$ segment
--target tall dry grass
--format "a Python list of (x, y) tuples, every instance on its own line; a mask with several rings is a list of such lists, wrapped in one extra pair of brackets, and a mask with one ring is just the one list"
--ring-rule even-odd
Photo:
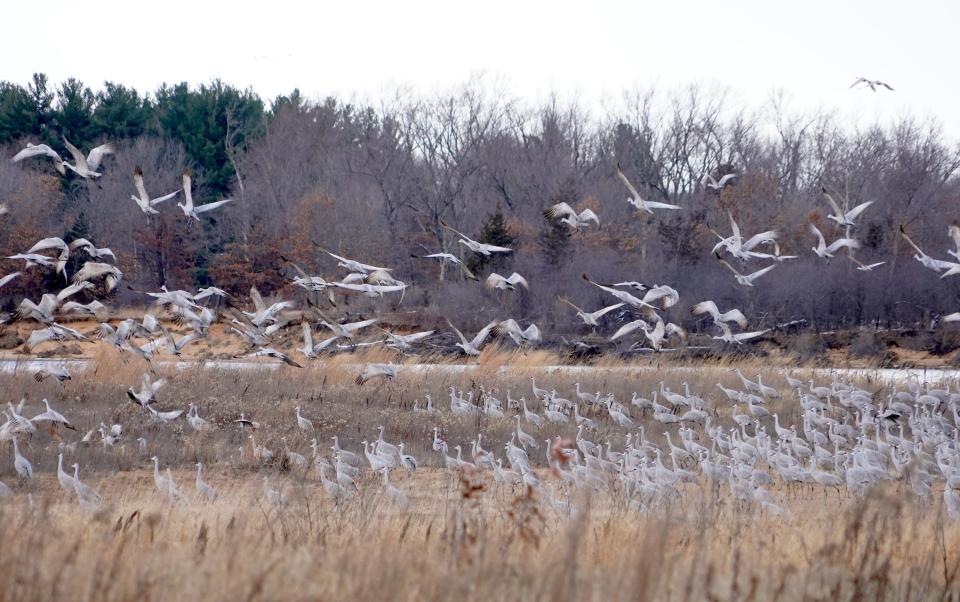
[[(944, 524), (939, 499), (919, 501), (904, 484), (890, 484), (862, 498), (805, 486), (773, 487), (770, 495), (791, 517), (778, 517), (741, 504), (710, 486), (686, 486), (681, 497), (643, 513), (629, 507), (617, 488), (589, 499), (573, 495), (574, 514), (556, 511), (549, 498), (563, 499), (563, 488), (543, 470), (546, 492), (537, 498), (483, 479), (473, 490), (440, 468), (441, 458), (429, 448), (434, 425), (451, 444), (465, 445), (482, 432), (486, 449), (500, 451), (513, 430), (514, 419), (456, 418), (448, 410), (449, 387), (531, 398), (530, 379), (569, 398), (577, 381), (584, 390), (611, 392), (627, 404), (633, 390), (645, 395), (664, 382), (679, 391), (684, 381), (716, 407), (718, 422), (730, 427), (730, 410), (715, 385), (738, 386), (739, 380), (727, 367), (654, 369), (633, 372), (595, 367), (574, 372), (544, 370), (540, 359), (526, 363), (508, 354), (480, 358), (481, 370), (402, 370), (396, 381), (353, 384), (361, 362), (383, 359), (379, 352), (365, 351), (301, 369), (265, 367), (261, 369), (157, 368), (170, 382), (158, 395), (161, 410), (197, 403), (216, 429), (204, 434), (191, 432), (183, 422), (159, 426), (126, 398), (125, 389), (137, 383), (146, 366), (107, 350), (87, 369), (66, 383), (34, 382), (29, 374), (0, 375), (0, 383), (9, 401), (28, 394), (28, 417), (45, 396), (79, 427), (59, 434), (68, 445), (101, 422), (123, 424), (127, 434), (118, 446), (80, 445), (65, 459), (82, 464), (81, 478), (104, 494), (105, 507), (90, 515), (58, 490), (55, 477), (57, 438), (39, 431), (23, 448), (40, 475), (15, 491), (15, 497), (0, 504), (0, 599), (310, 599), (463, 600), (810, 599), (956, 599), (956, 575), (960, 562), (960, 528)], [(323, 446), (336, 433), (344, 446), (355, 450), (383, 424), (389, 441), (404, 441), (423, 467), (410, 478), (395, 470), (393, 481), (413, 499), (408, 511), (396, 507), (383, 495), (380, 476), (363, 476), (358, 498), (337, 506), (321, 491), (315, 474), (280, 462), (265, 466), (253, 460), (248, 439), (231, 422), (242, 413), (261, 423), (256, 442), (280, 452), (284, 436), (292, 448), (308, 455), (309, 435), (296, 429), (294, 407), (313, 420)], [(149, 457), (156, 453), (185, 490), (192, 491), (194, 462), (205, 462), (207, 479), (221, 492), (216, 504), (170, 505), (154, 488)], [(587, 409), (601, 425), (591, 438), (621, 448), (625, 432), (598, 411)], [(798, 419), (797, 401), (782, 387), (783, 398), (770, 404), (788, 424)], [(264, 500), (263, 476), (290, 496), (290, 506), (276, 509)], [(752, 367), (744, 372), (776, 387), (786, 384), (772, 367)], [(574, 425), (550, 425), (535, 433), (539, 439), (573, 435)], [(662, 440), (663, 426), (631, 408), (651, 439)], [(425, 415), (410, 408), (429, 393), (440, 411)], [(15, 484), (11, 461), (1, 461), (0, 479)], [(544, 465), (543, 445), (530, 453), (535, 464)], [(884, 395), (883, 385), (861, 380), (860, 385)], [(135, 440), (142, 435), (149, 443), (142, 453)]]

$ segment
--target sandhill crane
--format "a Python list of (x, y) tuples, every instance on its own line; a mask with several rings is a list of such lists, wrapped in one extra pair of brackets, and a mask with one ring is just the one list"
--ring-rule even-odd
[(529, 290), (529, 286), (527, 280), (517, 272), (513, 272), (508, 278), (494, 272), (489, 275), (485, 282), (486, 288), (493, 290), (509, 290), (514, 291), (518, 285)]
[(199, 409), (197, 405), (193, 403), (190, 403), (186, 419), (189, 425), (194, 431), (203, 432), (210, 430), (211, 426), (207, 420), (199, 416)]
[(99, 167), (104, 157), (109, 154), (114, 154), (116, 149), (113, 143), (108, 143), (95, 147), (85, 156), (73, 145), (64, 137), (64, 144), (74, 160), (74, 165), (64, 162), (63, 166), (69, 169), (84, 179), (94, 178), (98, 178), (103, 175), (96, 171)]
[(363, 460), (360, 455), (344, 449), (340, 447), (338, 436), (335, 435), (332, 437), (333, 445), (330, 449), (345, 463), (355, 466), (359, 466)]
[(338, 260), (338, 266), (353, 272), (364, 274), (368, 274), (372, 272), (390, 272), (393, 268), (380, 267), (366, 264), (337, 255), (329, 251), (326, 251), (327, 254)]
[(184, 412), (182, 409), (166, 411), (160, 411), (155, 409), (151, 406), (146, 406), (148, 411), (153, 415), (154, 419), (158, 422), (166, 424), (175, 420), (182, 416)]
[(516, 345), (520, 346), (524, 344), (533, 344), (542, 342), (542, 335), (540, 329), (535, 324), (531, 324), (525, 329), (521, 328), (517, 322), (513, 319), (504, 320), (496, 322), (491, 331), (494, 336), (500, 337), (505, 334), (511, 338)]
[(12, 281), (23, 273), (18, 271), (6, 275), (0, 278), (0, 288), (1, 288)]
[(389, 478), (389, 469), (385, 467), (382, 469), (384, 480), (384, 486), (387, 496), (396, 504), (405, 508), (409, 506), (410, 502), (407, 496), (398, 488), (390, 483)]
[(649, 214), (653, 214), (653, 209), (662, 209), (677, 210), (682, 209), (680, 206), (659, 202), (648, 201), (644, 200), (636, 188), (632, 185), (623, 172), (618, 163), (616, 175), (628, 190), (629, 194), (627, 198), (627, 202), (638, 210), (643, 211)]
[(610, 337), (609, 341), (614, 341), (639, 329), (646, 331), (649, 329), (649, 325), (644, 319), (637, 319), (623, 325)]
[(739, 177), (739, 174), (733, 173), (728, 173), (724, 175), (717, 181), (710, 173), (705, 173), (701, 178), (700, 183), (704, 188), (708, 188), (719, 191), (722, 189), (735, 178)]
[(104, 319), (107, 308), (101, 301), (94, 300), (86, 304), (71, 301), (63, 304), (60, 308), (60, 311), (65, 314), (75, 312), (99, 319)]
[(75, 492), (82, 507), (90, 509), (94, 509), (100, 506), (102, 502), (102, 496), (92, 487), (83, 483), (79, 478), (79, 464), (75, 463), (71, 466), (75, 469), (72, 479)]
[(904, 226), (901, 223), (900, 228), (901, 235), (916, 252), (914, 258), (924, 266), (934, 271), (939, 272), (943, 270), (951, 270), (956, 264), (952, 262), (935, 259), (925, 254), (920, 248), (906, 233)]
[(592, 280), (586, 273), (582, 273), (581, 278), (600, 289), (610, 294), (622, 302), (642, 311), (649, 312), (656, 309), (653, 305), (625, 291), (612, 287), (601, 284)]
[(715, 323), (728, 322), (735, 322), (742, 328), (747, 327), (747, 319), (739, 309), (732, 309), (723, 313), (720, 312), (715, 302), (711, 300), (707, 300), (696, 304), (692, 308), (691, 313), (695, 315), (709, 314)]
[(337, 336), (343, 338), (352, 339), (357, 331), (372, 325), (379, 321), (375, 318), (356, 322), (339, 324), (335, 322), (331, 323), (325, 320), (320, 323), (325, 326), (333, 332)]
[(895, 91), (889, 84), (879, 80), (873, 80), (860, 76), (851, 84), (850, 88), (853, 88), (859, 85), (863, 88), (868, 88), (875, 92), (876, 92), (878, 88), (885, 88), (890, 91)]
[(726, 323), (722, 322), (717, 322), (716, 325), (721, 329), (722, 334), (718, 336), (714, 336), (713, 339), (720, 340), (729, 343), (741, 344), (746, 341), (759, 337), (769, 332), (769, 329), (758, 331), (734, 334)]
[(825, 188), (821, 188), (821, 192), (827, 201), (834, 213), (828, 214), (827, 218), (835, 222), (838, 226), (850, 228), (857, 226), (854, 220), (862, 214), (869, 206), (873, 204), (873, 201), (868, 201), (856, 206), (848, 211), (842, 210), (834, 199)]
[(92, 242), (85, 238), (79, 238), (72, 241), (67, 245), (72, 254), (79, 250), (94, 258), (100, 258), (109, 257), (116, 263), (116, 257), (112, 250), (108, 248), (97, 248)]
[(465, 277), (472, 280), (478, 280), (475, 274), (472, 273), (462, 261), (451, 253), (442, 252), (420, 256), (420, 258), (437, 260), (442, 263), (450, 263), (457, 266)]
[(52, 409), (47, 399), (43, 397), (42, 402), (46, 409), (46, 411), (30, 419), (34, 423), (45, 421), (47, 421), (59, 426), (62, 426), (71, 430), (75, 430), (75, 427), (60, 413)]
[(517, 419), (517, 425), (516, 430), (517, 438), (521, 445), (525, 447), (539, 448), (535, 438), (523, 431), (520, 422), (521, 418), (518, 414)]
[(398, 366), (394, 364), (371, 363), (366, 365), (362, 373), (356, 377), (355, 382), (359, 387), (367, 382), (375, 378), (383, 378), (389, 381), (395, 379), (398, 373)]
[(749, 274), (743, 274), (719, 256), (719, 254), (714, 254), (718, 261), (733, 273), (738, 283), (744, 286), (754, 286), (754, 281), (775, 268), (778, 264), (774, 263)]
[(618, 309), (624, 305), (622, 302), (602, 308), (594, 312), (587, 312), (571, 302), (563, 296), (558, 296), (557, 300), (575, 309), (578, 316), (583, 320), (586, 325), (594, 327), (599, 326), (599, 319), (611, 311)]
[(203, 466), (201, 462), (196, 463), (197, 471), (195, 482), (195, 486), (197, 494), (211, 502), (215, 501), (217, 498), (217, 493), (215, 489), (204, 481), (202, 475)]
[(885, 261), (868, 264), (865, 264), (856, 259), (854, 256), (848, 254), (847, 256), (852, 262), (858, 266), (856, 270), (867, 272), (871, 271), (878, 267), (886, 264)]
[(950, 236), (955, 246), (955, 250), (948, 250), (947, 252), (956, 259), (960, 259), (960, 224), (954, 223), (948, 226), (948, 236)]
[(248, 428), (254, 430), (259, 427), (259, 423), (246, 418), (244, 413), (241, 413), (240, 417), (232, 422), (238, 425), (241, 430)]
[(150, 457), (154, 464), (154, 480), (156, 489), (161, 493), (168, 494), (170, 488), (171, 482), (160, 473), (159, 464), (159, 460), (157, 456)]
[(185, 170), (182, 174), (182, 187), (185, 198), (185, 203), (177, 203), (177, 206), (183, 211), (184, 215), (193, 219), (199, 221), (199, 214), (211, 211), (231, 202), (233, 199), (226, 199), (202, 205), (195, 206), (193, 201), (191, 189), (192, 184), (189, 170)]
[(757, 234), (744, 241), (738, 224), (734, 219), (731, 212), (728, 211), (728, 216), (730, 223), (732, 233), (730, 237), (725, 238), (718, 234), (714, 233), (720, 240), (712, 249), (712, 253), (717, 253), (720, 248), (725, 248), (733, 256), (744, 261), (754, 258), (759, 258), (769, 255), (754, 251), (752, 250), (761, 244), (770, 243), (775, 243), (779, 235), (776, 230), (765, 231)]
[(156, 402), (156, 393), (167, 383), (166, 379), (162, 378), (153, 381), (150, 377), (149, 373), (144, 373), (141, 380), (141, 387), (139, 391), (134, 391), (133, 387), (128, 388), (127, 392), (127, 396), (133, 401), (144, 407)]
[(87, 261), (83, 264), (82, 268), (73, 275), (73, 282), (91, 281), (103, 277), (104, 279), (104, 287), (107, 292), (112, 291), (123, 277), (123, 272), (117, 267), (107, 263)]
[(401, 442), (398, 446), (398, 456), (402, 467), (409, 472), (413, 472), (417, 469), (418, 465), (415, 457), (404, 453), (404, 443)]
[(839, 238), (828, 246), (823, 235), (817, 227), (812, 222), (809, 226), (811, 233), (817, 236), (818, 242), (817, 246), (811, 249), (820, 257), (828, 259), (833, 257), (833, 254), (841, 248), (847, 247), (848, 251), (860, 248), (860, 242), (851, 238)]
[(473, 339), (468, 341), (461, 331), (455, 328), (448, 318), (447, 323), (450, 327), (457, 335), (461, 342), (457, 343), (457, 347), (461, 348), (465, 354), (475, 356), (480, 356), (480, 349), (490, 334), (491, 330), (497, 325), (496, 321), (492, 322), (481, 329)]
[(34, 145), (28, 141), (25, 148), (20, 151), (13, 157), (11, 161), (16, 163), (29, 158), (45, 156), (53, 159), (54, 165), (61, 176), (66, 174), (63, 162), (59, 154), (46, 144), (42, 144)]
[(421, 341), (433, 335), (435, 331), (433, 330), (419, 332), (406, 335), (399, 335), (383, 329), (379, 329), (386, 335), (387, 346), (392, 347), (402, 352), (408, 351), (413, 348), (413, 344)]
[(257, 350), (247, 355), (246, 357), (269, 357), (280, 360), (282, 362), (290, 366), (297, 368), (303, 368), (303, 366), (290, 358), (285, 354), (275, 349), (268, 347), (262, 347)]
[(544, 422), (543, 418), (531, 411), (527, 407), (525, 397), (521, 397), (522, 411), (523, 416), (525, 420), (529, 423), (533, 424), (539, 428), (543, 426)]
[(578, 214), (567, 202), (560, 202), (547, 209), (543, 212), (544, 217), (550, 220), (554, 220), (558, 219), (572, 228), (578, 230), (582, 227), (586, 226), (591, 220), (599, 227), (600, 223), (598, 216), (589, 207)]
[(67, 473), (63, 470), (63, 455), (61, 452), (58, 456), (57, 476), (60, 487), (66, 492), (70, 494), (75, 493), (75, 482), (72, 476)]
[(38, 369), (34, 375), (34, 379), (38, 382), (40, 382), (47, 378), (53, 378), (61, 382), (68, 380), (71, 380), (71, 374), (64, 366), (48, 365)]
[(133, 176), (134, 182), (138, 195), (131, 195), (131, 199), (136, 203), (144, 214), (151, 215), (160, 213), (152, 207), (173, 198), (180, 193), (179, 189), (169, 194), (156, 198), (150, 198), (145, 188), (142, 169), (139, 165), (135, 167)]
[(307, 432), (314, 432), (314, 426), (312, 422), (306, 418), (301, 415), (301, 409), (299, 405), (295, 409), (295, 413), (297, 425), (300, 430)]
[(269, 476), (263, 476), (263, 487), (266, 499), (271, 505), (278, 506), (288, 506), (289, 501), (286, 495), (282, 491), (272, 488), (269, 483)]
[(500, 253), (512, 253), (512, 249), (500, 246), (478, 242), (470, 238), (441, 221), (443, 227), (460, 236), (458, 243), (463, 245), (473, 252), (489, 257), (493, 254)]

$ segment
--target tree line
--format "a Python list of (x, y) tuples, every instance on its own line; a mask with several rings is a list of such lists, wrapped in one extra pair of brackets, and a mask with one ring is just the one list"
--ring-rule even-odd
[[(115, 251), (127, 283), (135, 289), (184, 288), (213, 284), (238, 294), (255, 284), (264, 292), (292, 295), (286, 257), (312, 273), (330, 276), (339, 273), (322, 249), (388, 267), (412, 286), (401, 303), (392, 305), (397, 320), (416, 307), (418, 323), (441, 323), (444, 317), (479, 325), (495, 317), (535, 320), (546, 333), (583, 334), (569, 308), (555, 302), (560, 294), (591, 310), (607, 301), (581, 279), (583, 272), (600, 281), (636, 280), (678, 288), (682, 300), (668, 318), (692, 328), (709, 328), (689, 315), (689, 305), (706, 299), (741, 308), (760, 328), (800, 319), (817, 329), (863, 325), (928, 325), (940, 314), (960, 310), (959, 285), (919, 266), (899, 233), (901, 225), (928, 254), (949, 260), (947, 226), (960, 216), (960, 148), (933, 122), (905, 117), (894, 123), (852, 129), (831, 112), (789, 112), (777, 100), (762, 108), (737, 106), (721, 94), (693, 86), (672, 92), (627, 91), (599, 116), (560, 98), (532, 106), (475, 82), (432, 96), (401, 96), (375, 104), (351, 103), (332, 97), (312, 101), (296, 91), (270, 101), (217, 80), (205, 85), (164, 85), (148, 94), (110, 81), (95, 90), (72, 78), (55, 85), (38, 73), (29, 83), (0, 83), (0, 147), (7, 158), (28, 142), (45, 143), (62, 153), (64, 136), (82, 150), (109, 140), (118, 145), (95, 182), (60, 177), (46, 161), (0, 162), (0, 200), (10, 212), (0, 218), (0, 254), (21, 253), (43, 236), (84, 236)], [(746, 235), (777, 228), (781, 253), (800, 256), (782, 263), (750, 290), (738, 285), (710, 252), (719, 235), (729, 236), (731, 215)], [(438, 252), (464, 253), (444, 223), (485, 242), (509, 243), (516, 251), (493, 259), (463, 256), (481, 277), (493, 271), (518, 271), (530, 281), (530, 292), (496, 293), (417, 256)], [(866, 274), (841, 255), (828, 262), (813, 255), (809, 222), (834, 237), (842, 234), (829, 223), (822, 189), (852, 205), (872, 200), (853, 235), (862, 242), (857, 258), (888, 263)], [(131, 202), (133, 167), (141, 165), (150, 191), (160, 195), (178, 189), (181, 170), (191, 168), (201, 201), (231, 196), (236, 202), (197, 224), (169, 205), (149, 219)], [(543, 209), (560, 201), (597, 212), (602, 225), (577, 232), (542, 217)], [(680, 205), (684, 210), (640, 214), (625, 202), (627, 193), (614, 175), (618, 164), (648, 198)], [(54, 282), (39, 272), (13, 282), (0, 292), (8, 300), (25, 295), (36, 297)], [(702, 175), (720, 176), (739, 173), (733, 184), (717, 191), (700, 185)], [(360, 298), (347, 304), (356, 313), (372, 312), (378, 305)], [(142, 299), (121, 287), (119, 301)]]

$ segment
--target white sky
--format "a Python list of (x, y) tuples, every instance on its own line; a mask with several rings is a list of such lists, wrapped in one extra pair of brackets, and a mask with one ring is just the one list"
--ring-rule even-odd
[[(576, 96), (591, 110), (619, 99), (622, 90), (649, 85), (667, 89), (696, 82), (727, 88), (734, 99), (752, 108), (762, 106), (776, 89), (785, 92), (793, 108), (834, 108), (850, 125), (908, 115), (939, 118), (951, 138), (960, 140), (960, 82), (954, 65), (960, 49), (956, 36), (960, 2), (916, 0), (907, 3), (884, 0), (779, 2), (772, 0), (617, 2), (506, 1), (328, 2), (231, 2), (181, 1), (133, 2), (97, 1), (87, 15), (77, 15), (78, 2), (45, 1), (4, 5), (4, 36), (0, 38), (1, 78), (25, 83), (34, 71), (46, 72), (55, 82), (73, 75), (94, 88), (109, 79), (151, 91), (162, 82), (204, 82), (217, 77), (240, 87), (251, 86), (267, 100), (297, 88), (313, 99), (328, 95), (374, 99), (400, 86), (427, 93), (459, 84), (480, 72), (502, 84), (513, 97), (537, 102), (553, 92), (565, 98)], [(885, 93), (847, 89), (857, 75), (888, 81), (897, 92)], [(70, 52), (75, 42), (83, 54)]]

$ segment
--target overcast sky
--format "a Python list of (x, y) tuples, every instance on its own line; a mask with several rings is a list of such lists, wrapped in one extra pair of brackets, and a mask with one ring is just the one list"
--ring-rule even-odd
[[(145, 3), (101, 1), (91, 4), (52, 0), (5, 4), (1, 78), (25, 83), (33, 72), (46, 72), (55, 82), (72, 75), (95, 87), (107, 79), (151, 91), (162, 82), (203, 82), (215, 78), (243, 87), (250, 86), (267, 99), (296, 88), (312, 98), (330, 95), (374, 99), (400, 86), (424, 93), (458, 84), (481, 72), (518, 98), (537, 101), (552, 93), (578, 98), (595, 110), (628, 88), (653, 85), (666, 89), (697, 82), (728, 89), (733, 99), (751, 107), (763, 105), (775, 90), (782, 90), (796, 109), (821, 107), (836, 110), (850, 124), (910, 115), (938, 118), (952, 138), (960, 140), (960, 82), (954, 65), (960, 51), (955, 32), (960, 19), (960, 2), (917, 0), (907, 3), (884, 0), (779, 2), (770, 1), (546, 2), (521, 0), (474, 2), (291, 2), (280, 0), (249, 2), (170, 1)], [(848, 89), (858, 75), (888, 81), (897, 92), (885, 93)], [(82, 5), (91, 7), (88, 16), (73, 12)]]

